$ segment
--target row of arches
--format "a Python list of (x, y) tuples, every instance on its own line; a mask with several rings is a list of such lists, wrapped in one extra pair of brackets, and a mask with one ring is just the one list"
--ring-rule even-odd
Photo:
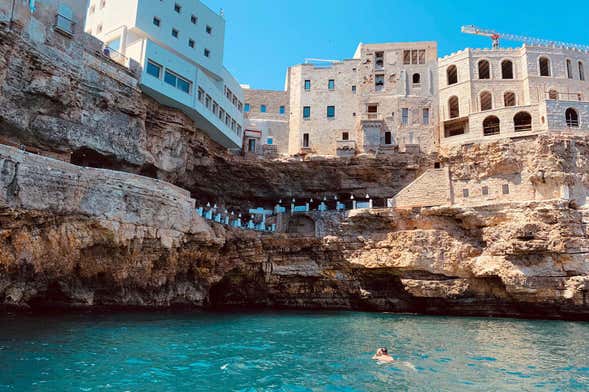
[[(528, 131), (532, 131), (532, 117), (528, 112), (522, 111), (514, 115), (513, 120), (514, 130), (517, 132)], [(483, 121), (483, 136), (490, 136), (500, 134), (500, 130), (501, 126), (499, 118), (496, 116), (487, 116)]]
[[(493, 97), (491, 92), (487, 91), (482, 91), (479, 96), (480, 111), (493, 110)], [(449, 98), (448, 104), (448, 108), (449, 118), (456, 118), (460, 116), (459, 99), (456, 95)], [(504, 107), (509, 107), (516, 106), (517, 102), (516, 94), (511, 91), (506, 91), (503, 95), (503, 101)]]
[[(483, 59), (478, 61), (477, 65), (478, 75), (478, 79), (491, 79), (491, 66), (488, 60)], [(541, 56), (538, 60), (538, 71), (540, 76), (552, 76), (551, 60), (545, 56)], [(505, 60), (501, 61), (501, 79), (514, 79), (514, 66), (512, 60)], [(446, 68), (447, 85), (452, 85), (458, 83), (458, 70), (456, 65), (451, 65)], [(577, 65), (579, 80), (585, 80), (585, 76), (584, 65), (582, 61), (578, 60)], [(567, 58), (566, 62), (567, 78), (573, 79), (573, 65), (571, 60)]]

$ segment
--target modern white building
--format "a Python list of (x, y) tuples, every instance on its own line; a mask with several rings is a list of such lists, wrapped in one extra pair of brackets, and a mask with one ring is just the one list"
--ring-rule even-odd
[(125, 61), (131, 59), (139, 63), (142, 69), (140, 84), (144, 92), (167, 106), (178, 108), (191, 117), (199, 128), (208, 134), (215, 141), (228, 148), (241, 148), (243, 128), (243, 93), (239, 84), (223, 65), (225, 22), (223, 16), (214, 12), (198, 0), (90, 0), (86, 21), (86, 31), (105, 42), (107, 49), (118, 55)]

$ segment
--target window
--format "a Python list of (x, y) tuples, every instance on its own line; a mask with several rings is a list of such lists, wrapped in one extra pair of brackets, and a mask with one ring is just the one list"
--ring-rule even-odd
[(566, 66), (567, 78), (569, 79), (573, 79), (572, 63), (570, 59), (567, 59), (566, 62)]
[(204, 50), (204, 56), (206, 57), (210, 57), (210, 50), (206, 48)]
[(344, 141), (348, 141), (349, 139), (349, 132), (342, 132), (342, 140)]
[(425, 64), (425, 50), (404, 50), (403, 53), (403, 63), (404, 65), (413, 64)]
[(459, 100), (457, 96), (453, 96), (451, 97), (450, 97), (448, 102), (449, 112), (449, 117), (450, 119), (459, 117)]
[(489, 193), (489, 191), (488, 186), (483, 186), (482, 189), (482, 194), (483, 196), (487, 196)]
[(152, 20), (153, 25), (157, 26), (158, 28), (161, 24), (161, 20), (157, 17), (153, 17), (153, 22)]
[(490, 92), (486, 91), (480, 93), (480, 109), (481, 111), (490, 110), (493, 108), (492, 95)]
[(416, 85), (420, 84), (420, 74), (418, 73), (414, 73), (412, 77), (412, 81), (414, 85)]
[(309, 146), (309, 135), (308, 133), (304, 133), (303, 136), (303, 148), (308, 148)]
[(447, 68), (447, 84), (450, 85), (455, 84), (458, 82), (457, 73), (457, 67), (454, 65), (452, 65)]
[(177, 29), (172, 29), (172, 36), (176, 38), (178, 38), (179, 32)]
[(267, 143), (265, 144), (269, 145), (273, 145), (273, 137), (268, 137), (267, 139)]
[(100, 3), (99, 7), (100, 9), (104, 8), (106, 3), (105, 0), (101, 0)]
[(380, 70), (384, 68), (384, 52), (380, 51), (382, 52), (375, 52), (375, 68)]
[(151, 75), (159, 79), (161, 76), (162, 66), (150, 60), (149, 59), (147, 65), (146, 70), (147, 74)]
[(178, 13), (182, 12), (181, 11), (181, 6), (177, 3), (175, 3), (174, 6), (174, 11)]
[(281, 115), (285, 114), (285, 106), (280, 106), (279, 109), (279, 114), (281, 114)]
[(97, 27), (97, 33), (101, 33), (103, 28), (102, 24), (99, 24)]
[(183, 78), (169, 70), (166, 69), (164, 76), (164, 81), (169, 84), (173, 86), (186, 93), (190, 93), (191, 86), (191, 82)]
[(390, 131), (386, 131), (384, 135), (384, 139), (385, 139), (384, 143), (387, 145), (393, 144), (392, 143), (392, 133)]
[(211, 109), (212, 100), (211, 96), (207, 94), (205, 100), (205, 106), (209, 109)]
[(503, 184), (502, 187), (502, 192), (504, 195), (509, 194), (509, 184)]
[(218, 103), (215, 101), (213, 101), (212, 110), (214, 114), (214, 115), (218, 115), (218, 111), (219, 107)]
[(505, 92), (504, 95), (504, 106), (507, 107), (515, 106), (516, 104), (516, 98), (515, 93), (511, 92)]
[(429, 125), (430, 119), (429, 120), (430, 115), (429, 112), (429, 108), (423, 108), (422, 113), (422, 121), (423, 125)]
[(195, 46), (195, 41), (193, 39), (189, 39), (188, 41), (188, 45), (190, 48), (194, 48)]
[(248, 152), (255, 152), (256, 148), (256, 140), (254, 139), (248, 139)]
[(539, 60), (539, 72), (540, 76), (550, 76), (550, 62), (548, 58), (544, 57), (540, 57)]
[(463, 198), (468, 198), (469, 196), (469, 190), (466, 188), (464, 188), (462, 194), (463, 192)]
[(250, 110), (250, 105), (249, 103), (245, 103), (244, 108), (244, 112), (249, 112)]
[(500, 133), (500, 121), (498, 117), (494, 116), (490, 116), (486, 118), (485, 118), (483, 122), (483, 132), (484, 136), (487, 136), (496, 135)]
[(377, 113), (378, 111), (378, 105), (374, 104), (371, 104), (367, 105), (367, 112), (370, 113)]
[(335, 116), (335, 106), (327, 106), (327, 118), (334, 118)]
[[(203, 89), (199, 87), (198, 90), (198, 99), (201, 103), (202, 102), (204, 101), (204, 97), (205, 93)], [(221, 110), (222, 112), (222, 109)]]
[(582, 62), (580, 60), (578, 63), (579, 77), (579, 79), (583, 81), (585, 80), (584, 67)]
[(402, 108), (401, 110), (402, 114), (401, 117), (402, 117), (401, 121), (402, 125), (408, 125), (409, 121), (409, 109), (407, 108)]
[(379, 74), (375, 75), (375, 91), (382, 91), (384, 88), (384, 74)]
[(211, 33), (212, 35), (212, 27), (208, 25), (207, 24), (205, 31), (206, 29), (206, 33), (210, 35)]
[(96, 6), (92, 5), (89, 10), (89, 14), (93, 14), (95, 11), (95, 7)]
[(260, 104), (260, 112), (262, 113), (266, 113), (267, 109), (266, 105), (262, 104), (261, 106)]
[(513, 63), (509, 60), (505, 60), (501, 62), (502, 75), (502, 79), (512, 79), (514, 78), (513, 67)]
[(478, 63), (478, 75), (479, 79), (490, 79), (490, 65), (488, 61), (486, 60), (480, 60)]
[(532, 129), (532, 118), (530, 114), (526, 112), (520, 112), (515, 115), (513, 120), (514, 122), (514, 130), (515, 132), (526, 131), (531, 131)]
[(304, 83), (304, 88), (307, 92), (308, 91), (311, 89), (311, 81), (309, 80), (305, 80)]
[(311, 111), (311, 107), (309, 106), (304, 106), (303, 109), (303, 118), (305, 119), (309, 119), (310, 117)]
[(352, 93), (355, 94), (356, 92), (356, 87), (354, 84), (352, 87)]
[(191, 15), (191, 22), (192, 24), (196, 24), (198, 20), (198, 19), (195, 15)]
[(219, 118), (222, 122), (225, 116), (225, 112), (224, 109), (220, 108), (219, 113)]
[(548, 98), (551, 100), (558, 100), (559, 98), (559, 94), (557, 90), (551, 89), (548, 93)]
[(328, 89), (330, 90), (334, 90), (335, 88), (335, 81), (333, 79), (329, 79), (331, 80), (328, 80)]
[(411, 64), (411, 51), (409, 50), (404, 50), (403, 53), (403, 63), (404, 65), (408, 65)]
[(567, 127), (579, 127), (579, 121), (578, 114), (575, 109), (571, 108), (569, 108), (565, 111), (565, 115)]

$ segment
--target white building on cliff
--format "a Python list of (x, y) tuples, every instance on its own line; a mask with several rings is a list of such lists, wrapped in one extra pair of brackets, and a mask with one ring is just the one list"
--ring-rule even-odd
[(119, 52), (123, 59), (133, 59), (141, 65), (142, 71), (140, 84), (144, 92), (167, 106), (178, 108), (191, 117), (199, 128), (208, 134), (211, 138), (227, 148), (240, 148), (242, 144), (243, 122), (243, 93), (239, 84), (223, 65), (225, 21), (222, 15), (217, 14), (197, 0), (90, 0), (85, 31), (104, 41), (111, 51)]

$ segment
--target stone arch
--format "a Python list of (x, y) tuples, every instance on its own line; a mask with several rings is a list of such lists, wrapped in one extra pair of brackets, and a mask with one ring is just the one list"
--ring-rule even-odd
[(316, 232), (316, 223), (310, 216), (300, 214), (290, 215), (287, 224), (286, 232), (292, 234), (296, 234), (308, 236), (315, 236)]

